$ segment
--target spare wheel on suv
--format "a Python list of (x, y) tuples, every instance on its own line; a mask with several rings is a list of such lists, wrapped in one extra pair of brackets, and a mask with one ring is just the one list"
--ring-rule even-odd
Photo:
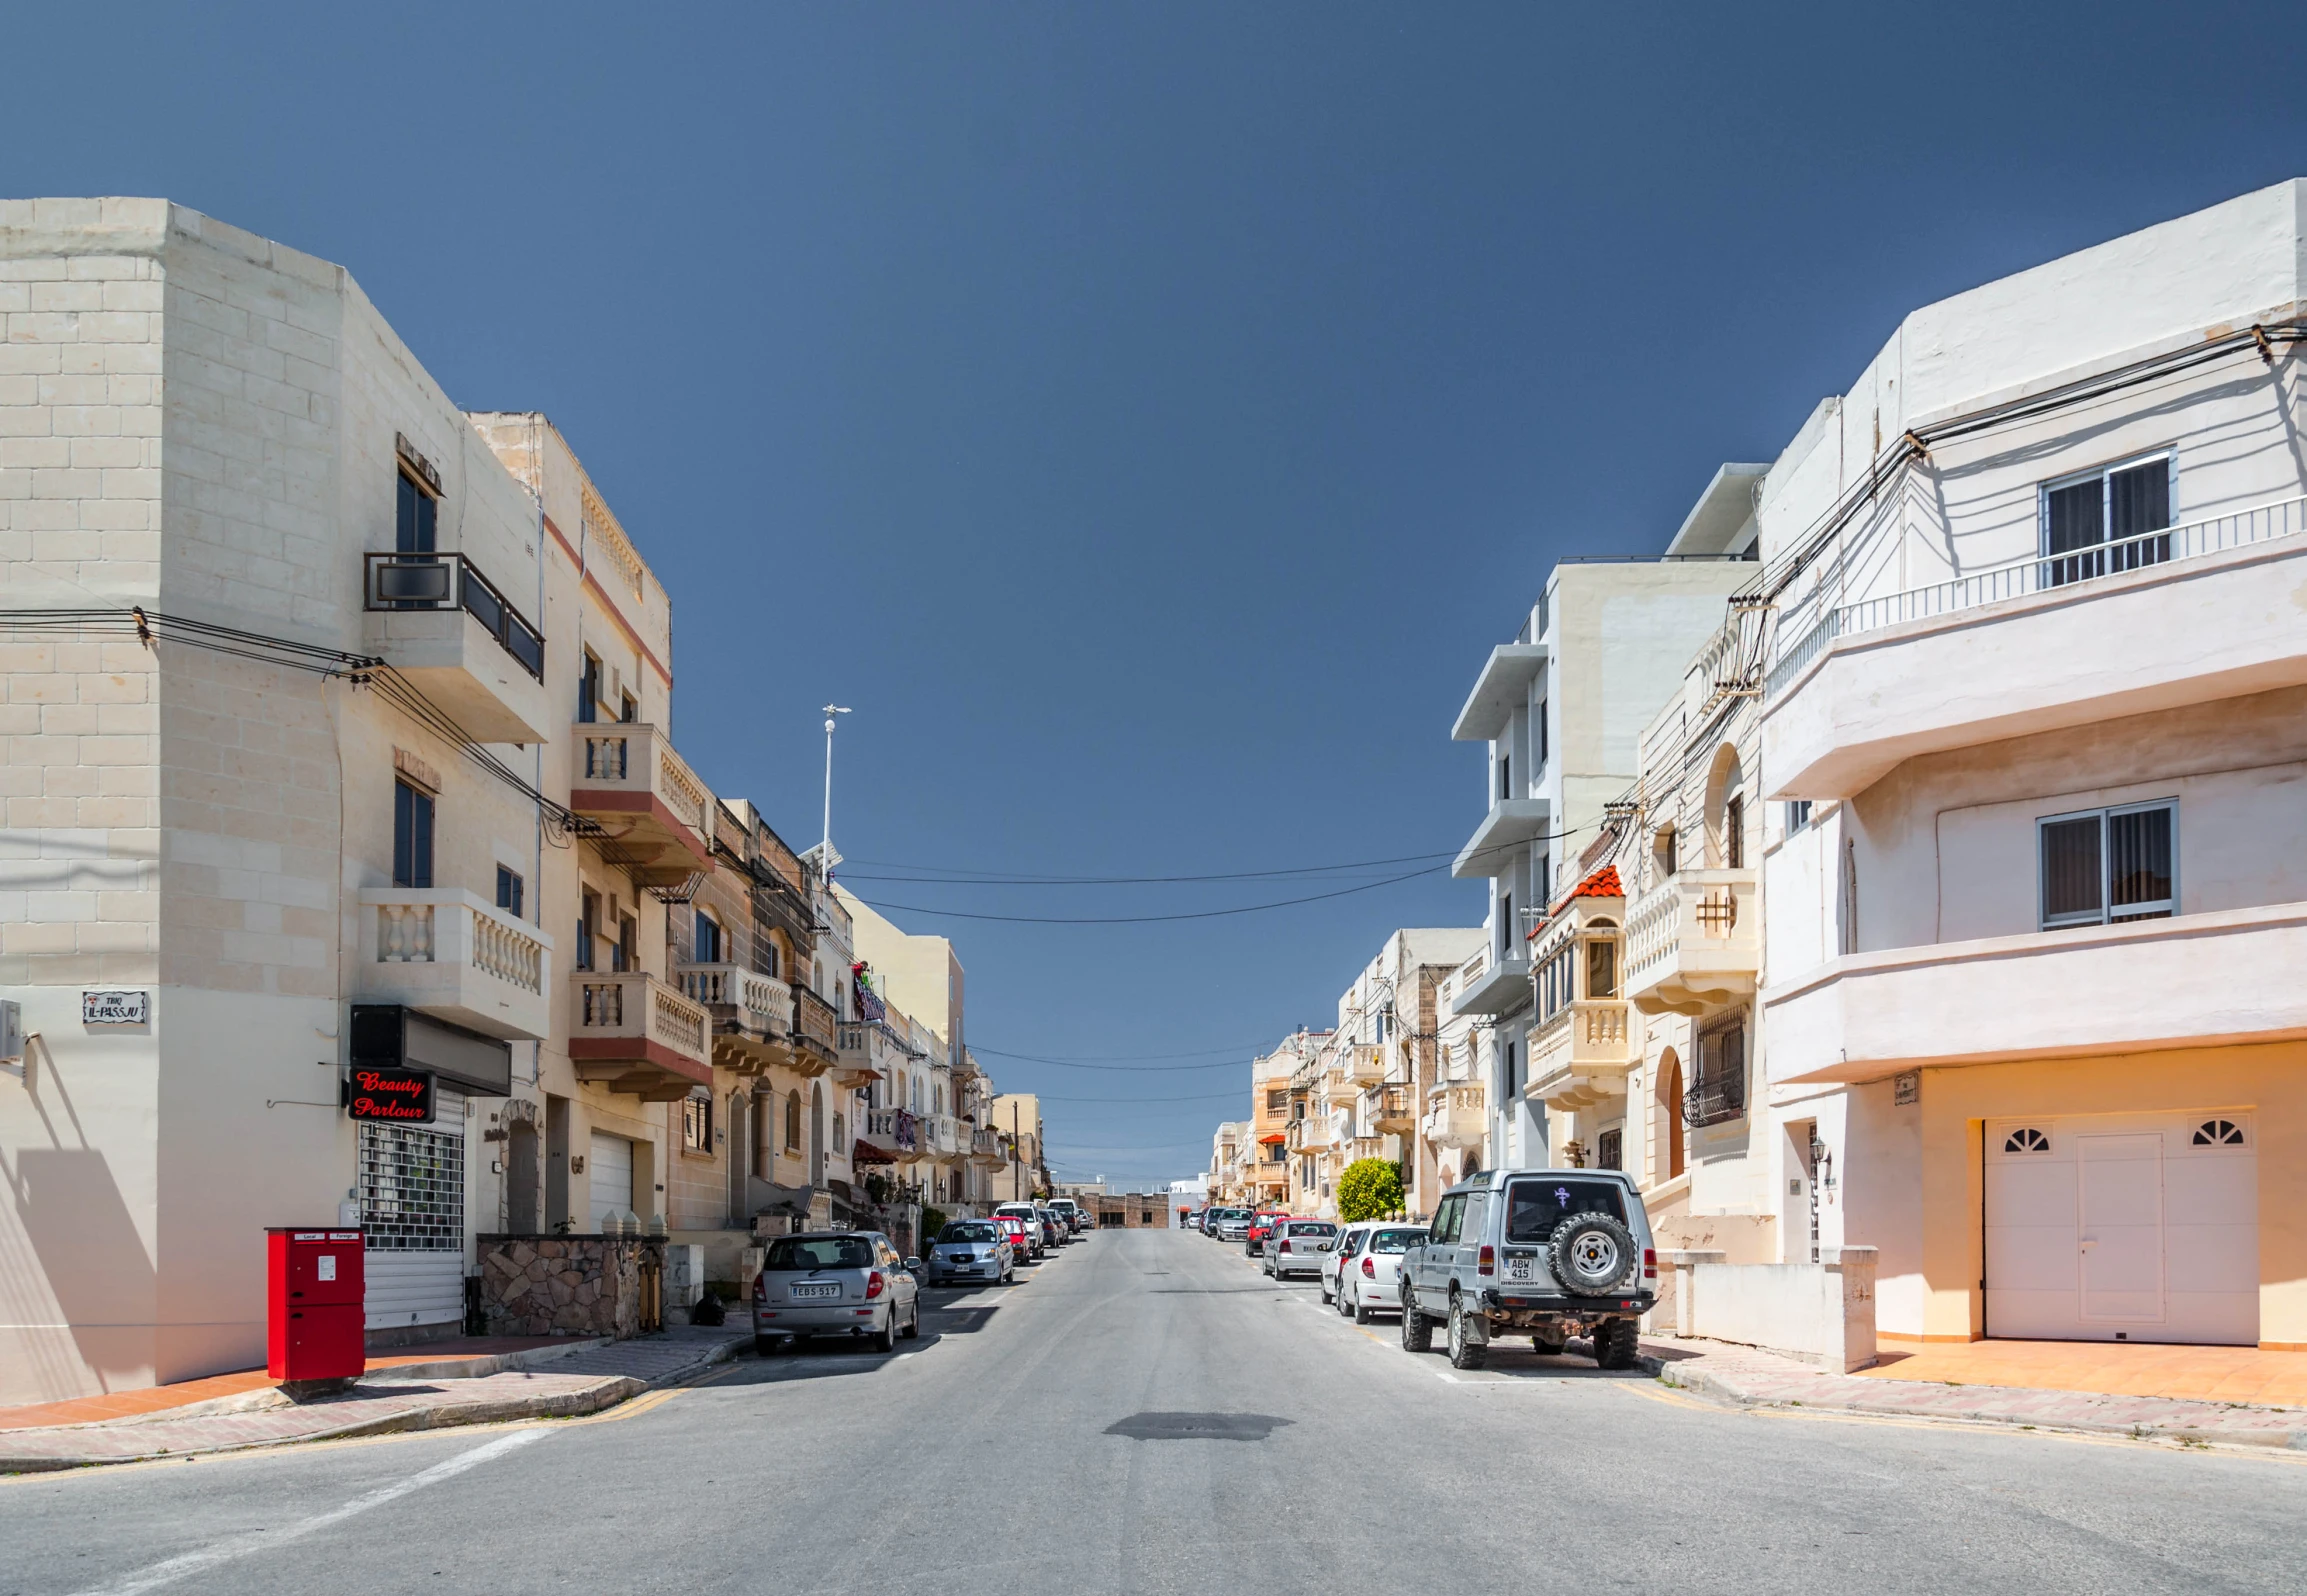
[(1549, 1269), (1565, 1293), (1586, 1296), (1610, 1295), (1617, 1290), (1636, 1256), (1632, 1234), (1624, 1223), (1611, 1215), (1586, 1211), (1565, 1217), (1554, 1229), (1546, 1244)]

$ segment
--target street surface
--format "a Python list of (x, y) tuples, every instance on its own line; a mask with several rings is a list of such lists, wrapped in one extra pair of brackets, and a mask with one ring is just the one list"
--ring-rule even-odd
[(737, 1362), (691, 1389), (652, 1394), (597, 1419), (374, 1440), (0, 1482), (0, 1593), (534, 1591), (949, 1592), (1033, 1596), (1115, 1592), (1773, 1592), (2274, 1592), (2307, 1589), (2307, 1457), (2178, 1451), (2131, 1442), (1719, 1410), (1581, 1360), (1495, 1347), (1489, 1370), (1454, 1375), (1441, 1357), (1404, 1355), (1390, 1318), (1360, 1330), (1322, 1306), (1312, 1281), (1275, 1288), (1234, 1248), (1187, 1233), (1108, 1231), (1072, 1245), (1013, 1289), (927, 1293), (923, 1337), (893, 1359), (823, 1349)]

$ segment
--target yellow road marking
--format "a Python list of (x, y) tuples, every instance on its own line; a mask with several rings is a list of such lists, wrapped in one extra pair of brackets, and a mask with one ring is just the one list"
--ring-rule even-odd
[(682, 1394), (684, 1387), (675, 1387), (649, 1392), (622, 1404), (593, 1415), (559, 1422), (567, 1426), (592, 1425), (629, 1419), (655, 1410)]

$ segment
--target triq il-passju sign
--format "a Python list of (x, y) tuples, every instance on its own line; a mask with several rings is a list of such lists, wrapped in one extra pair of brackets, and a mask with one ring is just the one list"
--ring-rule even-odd
[(434, 1076), (431, 1072), (354, 1067), (347, 1082), (345, 1099), (348, 1115), (351, 1119), (430, 1124), (434, 1117)]

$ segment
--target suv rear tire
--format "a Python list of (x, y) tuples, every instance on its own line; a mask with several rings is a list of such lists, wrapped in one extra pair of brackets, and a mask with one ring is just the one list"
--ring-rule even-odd
[(1637, 1368), (1640, 1364), (1638, 1323), (1630, 1319), (1613, 1319), (1595, 1327), (1591, 1341), (1599, 1368), (1610, 1370), (1625, 1370)]
[(1432, 1349), (1432, 1324), (1417, 1307), (1413, 1296), (1405, 1289), (1402, 1310), (1401, 1343), (1405, 1351), (1424, 1354)]
[(1478, 1370), (1486, 1364), (1487, 1344), (1473, 1339), (1469, 1332), (1467, 1312), (1462, 1297), (1452, 1300), (1447, 1333), (1448, 1360), (1453, 1368), (1464, 1370)]

